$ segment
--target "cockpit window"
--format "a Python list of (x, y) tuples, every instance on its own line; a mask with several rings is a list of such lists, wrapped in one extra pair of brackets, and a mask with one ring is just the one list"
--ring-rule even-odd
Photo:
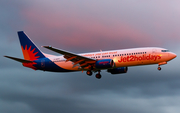
[(169, 52), (169, 50), (161, 50), (161, 52)]

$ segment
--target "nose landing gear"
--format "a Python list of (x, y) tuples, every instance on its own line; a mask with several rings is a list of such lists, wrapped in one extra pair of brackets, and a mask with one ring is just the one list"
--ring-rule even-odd
[(160, 62), (162, 63), (158, 63), (158, 68), (157, 68), (160, 72), (161, 68), (161, 67), (159, 66), (167, 64), (167, 62)]
[(161, 67), (159, 65), (157, 69), (160, 71), (161, 69)]

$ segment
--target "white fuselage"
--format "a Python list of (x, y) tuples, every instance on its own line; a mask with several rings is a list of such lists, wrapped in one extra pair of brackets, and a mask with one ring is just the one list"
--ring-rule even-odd
[[(114, 68), (121, 67), (125, 67), (143, 65), (158, 64), (160, 65), (165, 64), (169, 61), (176, 57), (176, 56), (174, 53), (170, 52), (163, 48), (149, 47), (145, 48), (135, 48), (131, 49), (113, 50), (109, 51), (95, 52), (79, 54), (80, 55), (91, 58), (99, 60), (104, 59), (111, 59), (113, 60), (115, 64)], [(73, 66), (73, 62), (70, 61), (66, 62), (66, 59), (62, 56), (54, 56), (48, 58), (57, 65), (65, 69), (70, 70), (79, 71), (84, 70), (88, 70), (79, 68), (79, 65), (77, 65)]]

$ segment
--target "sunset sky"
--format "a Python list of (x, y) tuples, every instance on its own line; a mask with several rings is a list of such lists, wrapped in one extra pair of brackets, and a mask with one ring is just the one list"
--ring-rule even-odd
[[(0, 113), (51, 113), (73, 113), (71, 112), (80, 113), (179, 113), (180, 109), (180, 61), (180, 1), (178, 0), (0, 0), (0, 35), (1, 39), (0, 44), (0, 96)], [(20, 46), (17, 31), (25, 31), (29, 36), (43, 52), (55, 55), (59, 55), (40, 46), (49, 45), (62, 49), (76, 53), (90, 52), (104, 50), (109, 50), (142, 47), (161, 47), (166, 48), (177, 54), (177, 58), (171, 61), (166, 65), (163, 65), (161, 71), (157, 71), (157, 65), (130, 67), (127, 74), (112, 75), (103, 70), (102, 74), (102, 79), (98, 80), (94, 76), (88, 77), (85, 72), (61, 73), (57, 73), (38, 71), (23, 67), (20, 63), (3, 57), (5, 55), (23, 58), (22, 52)]]

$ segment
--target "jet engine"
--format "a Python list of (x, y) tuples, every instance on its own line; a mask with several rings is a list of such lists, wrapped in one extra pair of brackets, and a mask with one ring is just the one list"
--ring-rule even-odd
[(119, 68), (109, 69), (106, 71), (110, 73), (112, 74), (116, 74), (127, 73), (128, 69), (128, 67), (117, 67)]
[(99, 69), (103, 69), (112, 68), (114, 67), (114, 61), (111, 59), (102, 59), (104, 60), (100, 60), (96, 61), (95, 66), (95, 68)]

